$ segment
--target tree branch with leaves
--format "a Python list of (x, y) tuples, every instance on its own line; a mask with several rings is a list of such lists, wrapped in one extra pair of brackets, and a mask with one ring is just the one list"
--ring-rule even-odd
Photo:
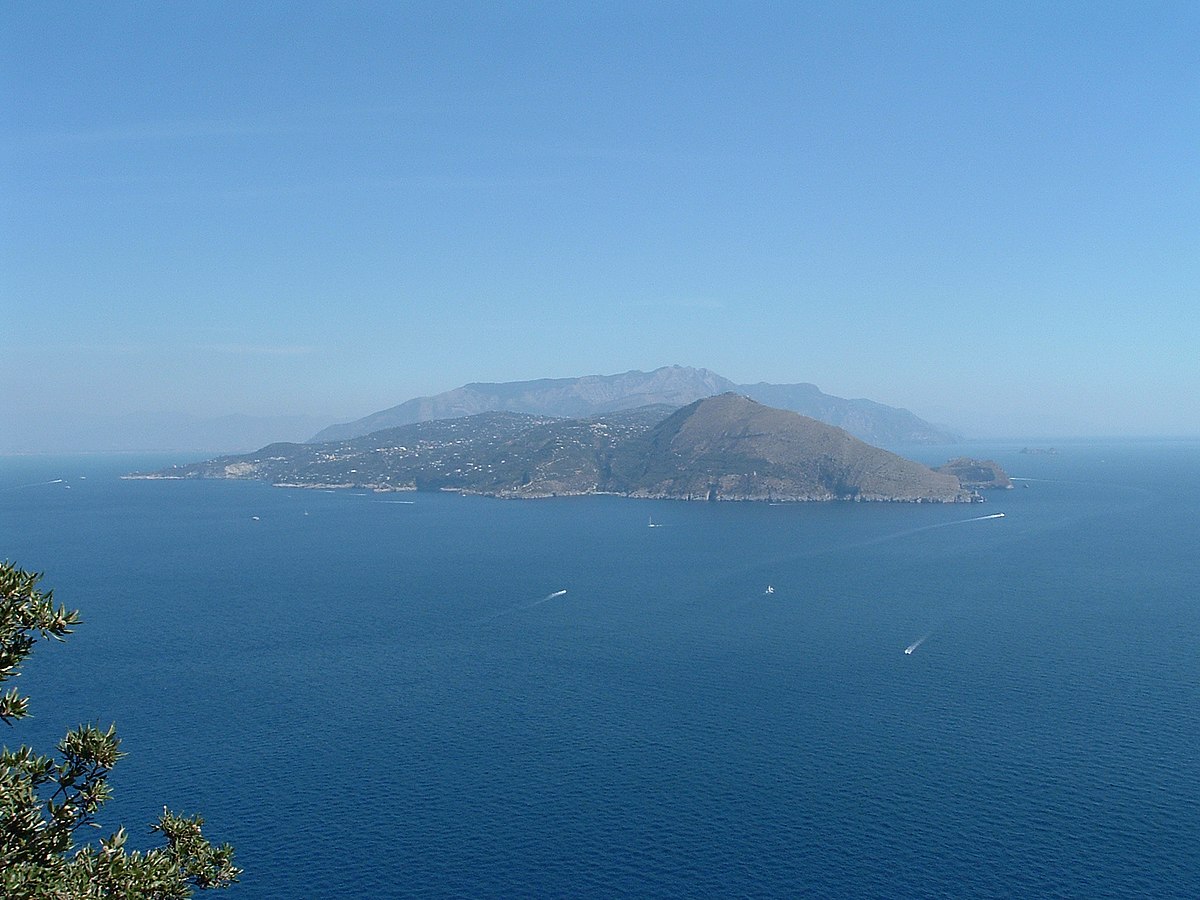
[[(76, 846), (76, 832), (85, 827), (98, 827), (94, 817), (112, 794), (107, 777), (123, 755), (114, 725), (104, 729), (91, 723), (70, 730), (57, 746), (58, 756), (39, 754), (27, 746), (0, 751), (0, 895), (10, 900), (53, 898), (64, 900), (121, 897), (161, 900), (190, 897), (195, 889), (220, 888), (235, 882), (241, 870), (232, 864), (233, 850), (228, 844), (215, 847), (202, 835), (202, 818), (179, 816), (165, 809), (151, 830), (162, 835), (167, 846), (145, 851), (127, 850), (124, 827), (94, 845)], [(19, 676), (21, 666), (39, 640), (63, 640), (80, 621), (78, 611), (54, 605), (53, 592), (39, 589), (40, 574), (27, 572), (7, 563), (0, 563), (0, 684)], [(8, 727), (29, 716), (29, 700), (14, 685), (0, 696), (0, 718)]]

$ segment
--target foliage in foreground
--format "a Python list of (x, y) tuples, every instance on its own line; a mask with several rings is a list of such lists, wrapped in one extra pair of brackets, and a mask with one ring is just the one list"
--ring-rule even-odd
[[(75, 834), (81, 827), (97, 827), (94, 816), (112, 794), (107, 778), (122, 754), (115, 726), (82, 725), (68, 732), (58, 745), (58, 756), (42, 755), (25, 746), (0, 751), (0, 896), (7, 900), (119, 898), (154, 900), (191, 897), (194, 889), (220, 888), (236, 881), (240, 871), (232, 863), (233, 849), (227, 844), (215, 848), (203, 837), (201, 817), (182, 817), (165, 810), (152, 830), (161, 834), (167, 846), (143, 852), (127, 850), (124, 827), (96, 845), (75, 846)], [(38, 638), (62, 640), (79, 621), (78, 612), (54, 605), (52, 592), (37, 589), (41, 576), (0, 562), (0, 684), (20, 675), (20, 668)], [(28, 700), (13, 686), (0, 697), (0, 718), (8, 726), (29, 715)]]

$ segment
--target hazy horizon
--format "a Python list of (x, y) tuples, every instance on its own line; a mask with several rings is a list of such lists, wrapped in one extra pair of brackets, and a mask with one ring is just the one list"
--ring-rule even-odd
[[(171, 411), (147, 411), (108, 416), (86, 413), (64, 422), (27, 416), (19, 428), (9, 428), (0, 438), (0, 454), (60, 454), (106, 452), (227, 452), (255, 450), (274, 442), (305, 442), (327, 426), (354, 421), (363, 416), (351, 416), (337, 419), (308, 415), (253, 416), (240, 413), (209, 417)], [(1009, 430), (985, 425), (974, 430), (922, 415), (928, 421), (956, 436), (957, 442), (966, 443), (985, 441), (1068, 442), (1092, 439), (1109, 440), (1188, 440), (1197, 438), (1196, 433), (1077, 433), (1050, 425), (1042, 430)], [(611, 375), (620, 373), (585, 373), (589, 375)]]
[(735, 382), (813, 383), (828, 394), (897, 406), (968, 437), (1190, 437), (1200, 435), (1200, 275), (1195, 54), (1200, 8), (1189, 3), (975, 7), (944, 3), (693, 6), (614, 3), (600, 6), (244, 6), (45, 3), (0, 10), (3, 160), (0, 375), (7, 407), (0, 451), (139, 449), (156, 432), (166, 442), (275, 433), (286, 440), (465, 383), (609, 374), (674, 364), (708, 368)]

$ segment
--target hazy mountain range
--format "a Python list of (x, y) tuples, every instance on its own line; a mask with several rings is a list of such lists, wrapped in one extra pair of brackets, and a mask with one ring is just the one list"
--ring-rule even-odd
[(349, 423), (329, 426), (310, 438), (312, 442), (346, 439), (401, 425), (501, 411), (570, 418), (590, 416), (655, 404), (678, 408), (703, 398), (733, 391), (767, 405), (795, 412), (841, 428), (870, 444), (950, 443), (955, 437), (905, 410), (863, 399), (850, 400), (825, 394), (812, 384), (759, 384), (740, 385), (704, 368), (670, 366), (648, 372), (632, 371), (620, 374), (498, 383), (473, 383), (433, 396), (416, 398)]
[(591, 416), (649, 405), (660, 405), (664, 414), (702, 398), (731, 391), (841, 427), (871, 444), (898, 447), (906, 444), (951, 442), (954, 436), (907, 411), (864, 399), (849, 400), (825, 394), (812, 384), (737, 384), (706, 369), (672, 366), (644, 372), (500, 383), (475, 383), (429, 397), (419, 397), (347, 424), (329, 425), (330, 418), (307, 415), (248, 416), (239, 414), (207, 417), (168, 412), (109, 414), (102, 410), (64, 415), (38, 411), (11, 417), (0, 431), (0, 453), (48, 453), (142, 451), (194, 451), (205, 453), (246, 451), (272, 442), (341, 439), (403, 424), (465, 416), (490, 411), (509, 411), (562, 418)]
[(450, 490), (504, 497), (536, 497), (601, 493), (676, 499), (813, 501), (839, 499), (885, 501), (966, 502), (979, 498), (956, 478), (860, 441), (843, 430), (793, 412), (771, 408), (732, 392), (696, 401), (673, 412), (663, 404), (581, 418), (560, 418), (508, 411), (485, 412), (394, 427), (343, 440), (302, 444), (275, 443), (252, 454), (224, 457), (140, 476), (159, 478), (209, 478), (265, 480), (283, 486), (318, 488), (363, 488), (380, 491)]

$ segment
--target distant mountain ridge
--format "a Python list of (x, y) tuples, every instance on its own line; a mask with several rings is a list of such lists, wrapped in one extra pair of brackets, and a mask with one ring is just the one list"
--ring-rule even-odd
[(493, 383), (472, 383), (440, 394), (416, 398), (352, 422), (327, 427), (312, 437), (310, 443), (353, 438), (382, 429), (432, 420), (458, 418), (485, 412), (506, 411), (565, 418), (593, 416), (652, 404), (678, 408), (704, 398), (732, 391), (776, 408), (786, 409), (841, 428), (871, 444), (946, 443), (955, 438), (906, 410), (863, 399), (850, 400), (825, 394), (812, 384), (769, 384), (739, 385), (707, 369), (669, 365), (647, 373), (636, 370), (616, 375)]
[(289, 487), (368, 489), (378, 491), (448, 490), (502, 497), (542, 497), (604, 493), (647, 498), (719, 500), (969, 502), (980, 499), (956, 478), (863, 442), (841, 429), (789, 411), (770, 408), (733, 392), (698, 400), (674, 412), (660, 405), (623, 410), (597, 417), (561, 418), (503, 411), (404, 425), (341, 441), (300, 444), (276, 443), (251, 454), (228, 456), (133, 477), (254, 479)]

